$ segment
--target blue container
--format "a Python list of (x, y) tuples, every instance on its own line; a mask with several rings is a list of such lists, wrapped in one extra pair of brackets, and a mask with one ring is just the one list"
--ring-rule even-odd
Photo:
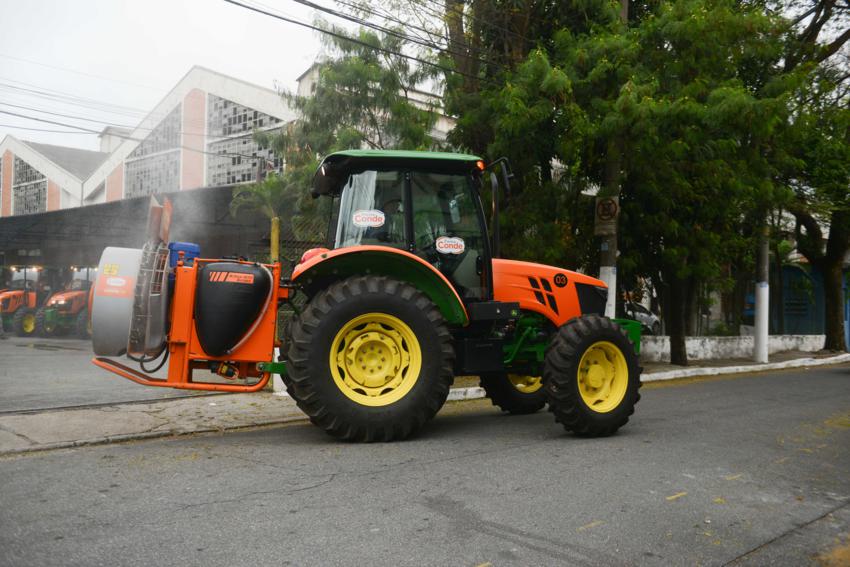
[(179, 252), (184, 252), (184, 261), (186, 265), (192, 265), (194, 258), (200, 257), (200, 247), (198, 244), (183, 242), (172, 242), (168, 244), (169, 252), (169, 267), (174, 268), (177, 264), (179, 257)]

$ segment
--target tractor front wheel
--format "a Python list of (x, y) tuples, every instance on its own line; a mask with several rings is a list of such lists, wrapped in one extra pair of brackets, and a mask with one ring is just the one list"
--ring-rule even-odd
[(46, 316), (46, 312), (44, 308), (39, 308), (35, 314), (35, 334), (44, 337), (50, 337), (56, 334), (57, 329), (55, 319), (49, 320)]
[(91, 338), (91, 320), (87, 309), (82, 309), (76, 317), (75, 326), (76, 335), (82, 339), (87, 339)]
[(313, 422), (332, 436), (347, 440), (367, 442), (403, 439), (415, 433), (438, 412), (446, 400), (453, 380), (453, 351), (450, 334), (441, 313), (425, 294), (408, 284), (380, 276), (357, 276), (337, 282), (315, 295), (300, 316), (292, 321), (286, 358), (289, 373), (287, 388), (290, 395)]
[(484, 374), (480, 378), (481, 386), (492, 403), (504, 411), (515, 415), (536, 413), (546, 405), (546, 394), (543, 388), (542, 377), (502, 373)]
[(34, 309), (21, 306), (15, 313), (13, 320), (13, 327), (17, 336), (21, 337), (32, 336), (36, 330), (36, 313)]
[(571, 320), (560, 328), (547, 349), (544, 364), (544, 385), (550, 408), (556, 419), (567, 430), (582, 436), (609, 436), (626, 424), (640, 397), (639, 391), (641, 370), (634, 348), (625, 331), (611, 319), (595, 315), (588, 315)]

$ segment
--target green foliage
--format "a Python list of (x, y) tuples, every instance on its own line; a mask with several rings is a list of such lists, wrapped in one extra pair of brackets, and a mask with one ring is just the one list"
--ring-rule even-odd
[[(264, 147), (270, 147), (284, 159), (285, 169), (282, 175), (269, 176), (264, 182), (235, 188), (231, 211), (257, 211), (266, 216), (280, 215), (282, 238), (286, 241), (305, 242), (325, 242), (331, 203), (326, 199), (313, 199), (309, 194), (312, 178), (322, 156), (340, 150), (365, 147), (388, 149), (437, 149), (438, 143), (430, 136), (439, 115), (427, 95), (415, 89), (433, 75), (427, 68), (411, 66), (411, 61), (338, 38), (324, 36), (328, 58), (317, 65), (317, 76), (310, 93), (305, 96), (289, 93), (282, 95), (297, 112), (299, 118), (280, 131), (255, 133), (255, 139)], [(400, 39), (391, 35), (378, 35), (362, 28), (353, 37), (369, 45), (395, 51), (403, 51)], [(334, 28), (335, 32), (345, 35), (345, 30)]]

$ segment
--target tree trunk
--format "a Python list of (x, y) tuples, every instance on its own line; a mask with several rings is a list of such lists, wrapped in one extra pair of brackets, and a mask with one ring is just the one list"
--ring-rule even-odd
[(843, 271), (843, 262), (850, 246), (850, 212), (844, 211), (836, 211), (831, 215), (830, 224), (830, 231), (825, 254), (821, 263), (824, 281), (825, 307), (825, 332), (826, 336), (824, 348), (828, 350), (839, 351), (846, 351), (844, 328), (844, 304), (842, 275)]
[(834, 351), (846, 351), (844, 331), (844, 302), (842, 284), (842, 263), (833, 261), (823, 265), (823, 272), (825, 307), (825, 332), (826, 336), (824, 349)]
[(686, 333), (685, 317), (688, 294), (688, 283), (686, 279), (668, 278), (668, 299), (664, 305), (666, 325), (670, 340), (670, 356), (672, 364), (687, 366), (688, 362), (685, 339)]

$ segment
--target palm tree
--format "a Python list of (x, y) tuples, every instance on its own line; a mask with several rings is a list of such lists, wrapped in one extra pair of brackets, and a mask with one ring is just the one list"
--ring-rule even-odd
[[(271, 262), (279, 261), (280, 223), (281, 215), (286, 211), (291, 211), (295, 204), (297, 197), (287, 186), (282, 176), (272, 173), (262, 181), (248, 185), (244, 185), (234, 188), (233, 195), (229, 208), (231, 215), (235, 216), (241, 212), (254, 212), (262, 215), (270, 220), (270, 232)], [(284, 217), (291, 221), (291, 214)]]

